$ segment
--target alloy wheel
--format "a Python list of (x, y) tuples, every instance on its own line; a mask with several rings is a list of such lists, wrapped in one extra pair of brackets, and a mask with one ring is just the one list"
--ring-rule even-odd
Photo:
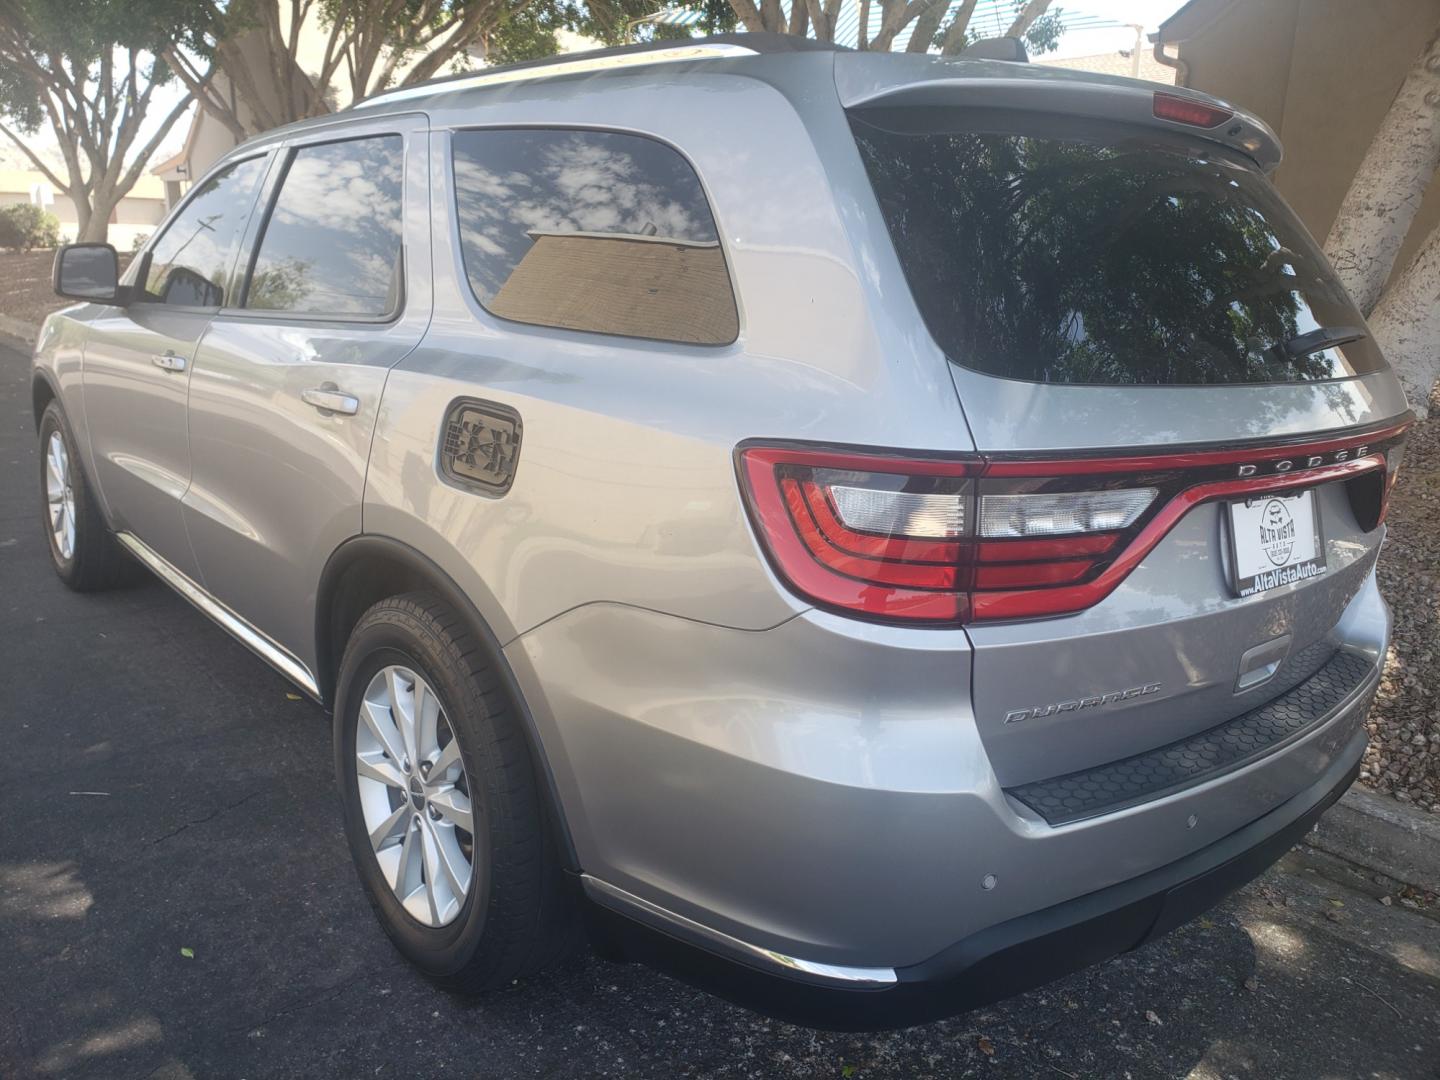
[(442, 927), (457, 919), (472, 883), (475, 852), (473, 811), (468, 780), (455, 736), (436, 694), (416, 672), (398, 664), (382, 668), (368, 684), (357, 717), (355, 765), (361, 808), (373, 851), (386, 881), (407, 913), (428, 927)]
[(72, 559), (75, 549), (75, 499), (67, 451), (62, 434), (58, 430), (51, 433), (47, 443), (45, 472), (47, 505), (52, 538), (55, 548), (64, 560)]

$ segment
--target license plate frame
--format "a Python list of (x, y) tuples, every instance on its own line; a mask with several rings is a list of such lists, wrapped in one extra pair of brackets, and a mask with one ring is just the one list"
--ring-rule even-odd
[(1289, 492), (1227, 502), (1225, 515), (1229, 552), (1230, 586), (1237, 597), (1248, 597), (1287, 585), (1323, 576), (1327, 568), (1318, 502), (1314, 487), (1297, 492)]

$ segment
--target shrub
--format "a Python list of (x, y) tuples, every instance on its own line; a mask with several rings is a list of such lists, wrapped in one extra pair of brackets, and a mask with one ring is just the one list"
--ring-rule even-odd
[(53, 248), (59, 244), (59, 222), (53, 215), (32, 204), (24, 203), (0, 207), (0, 247), (23, 251), (28, 251), (35, 248)]
[(141, 249), (149, 239), (151, 234), (147, 233), (136, 233), (132, 240), (130, 248), (130, 254), (135, 255), (139, 253)]

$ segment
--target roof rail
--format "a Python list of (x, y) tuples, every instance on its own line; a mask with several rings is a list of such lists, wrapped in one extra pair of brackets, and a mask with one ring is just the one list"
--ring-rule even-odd
[(442, 77), (402, 88), (382, 91), (353, 104), (348, 108), (357, 109), (457, 90), (559, 75), (646, 64), (776, 53), (821, 50), (837, 50), (843, 47), (787, 35), (767, 33), (732, 33), (714, 35), (687, 40), (664, 40), (561, 55)]

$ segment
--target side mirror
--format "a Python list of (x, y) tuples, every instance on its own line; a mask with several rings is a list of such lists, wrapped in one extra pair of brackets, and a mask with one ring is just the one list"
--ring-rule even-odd
[(120, 295), (118, 259), (115, 248), (108, 244), (82, 243), (62, 246), (57, 252), (54, 264), (52, 282), (55, 293), (63, 298), (104, 304), (117, 304), (121, 302)]

